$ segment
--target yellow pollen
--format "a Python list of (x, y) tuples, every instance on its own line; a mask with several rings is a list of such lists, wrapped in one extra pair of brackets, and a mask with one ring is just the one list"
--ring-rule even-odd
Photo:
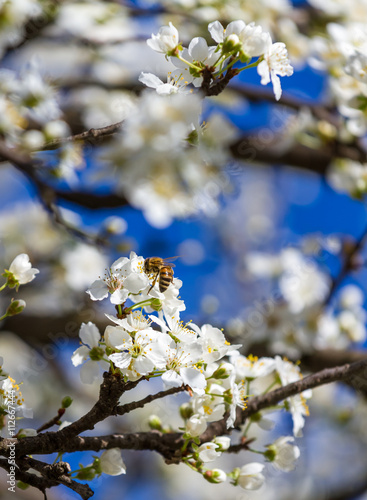
[(211, 415), (213, 413), (213, 409), (211, 407), (207, 406), (203, 406), (204, 411), (206, 414)]
[(248, 361), (251, 361), (249, 362), (254, 363), (258, 361), (258, 357), (251, 354), (250, 353), (247, 357)]

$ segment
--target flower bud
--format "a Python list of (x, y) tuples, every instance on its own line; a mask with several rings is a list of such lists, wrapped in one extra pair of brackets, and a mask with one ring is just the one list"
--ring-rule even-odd
[[(24, 490), (28, 489), (30, 485), (21, 481), (18, 481), (17, 484), (17, 488), (21, 489), (19, 490)], [(29, 473), (29, 469), (27, 472)]]
[(185, 403), (181, 405), (179, 409), (180, 413), (180, 415), (184, 420), (188, 420), (193, 414), (194, 413), (192, 407), (189, 403)]
[(276, 456), (276, 451), (273, 449), (269, 447), (264, 453), (265, 458), (269, 461), (272, 462), (275, 460)]
[(219, 446), (218, 451), (223, 451), (227, 450), (230, 446), (231, 442), (229, 437), (225, 436), (219, 436), (215, 438), (214, 438), (213, 442), (217, 444)]
[(262, 473), (265, 465), (255, 462), (247, 464), (240, 469), (237, 476), (236, 484), (237, 484), (244, 489), (253, 491), (259, 489), (264, 484), (265, 478)]
[(161, 431), (162, 429), (162, 422), (160, 418), (156, 415), (151, 415), (149, 418), (148, 422), (149, 426), (152, 430), (157, 430)]
[(204, 417), (202, 417), (198, 415), (192, 415), (186, 424), (186, 428), (187, 434), (188, 434), (192, 437), (200, 436), (206, 429), (207, 427), (207, 423)]
[(220, 379), (226, 379), (231, 375), (231, 371), (228, 368), (229, 363), (224, 363), (214, 372), (211, 378)]
[(76, 478), (81, 480), (88, 481), (95, 479), (96, 471), (90, 468), (86, 468), (79, 471), (78, 472), (76, 476)]
[(67, 397), (64, 397), (61, 404), (62, 408), (67, 408), (72, 404), (73, 400), (70, 396), (65, 396)]
[(221, 452), (216, 450), (220, 448), (219, 447), (218, 445), (212, 442), (206, 442), (208, 443), (203, 443), (198, 449), (197, 451), (199, 460), (202, 462), (209, 462), (213, 461), (221, 455)]
[(34, 429), (30, 428), (26, 428), (24, 429), (20, 429), (18, 433), (17, 434), (17, 438), (19, 439), (25, 437), (30, 437), (37, 436), (37, 431)]
[(240, 41), (238, 36), (235, 34), (231, 34), (224, 40), (222, 49), (223, 53), (229, 53), (233, 52), (238, 51), (240, 50), (242, 45)]
[(162, 303), (160, 299), (156, 298), (152, 299), (150, 306), (153, 310), (158, 311), (160, 311), (162, 308)]
[(217, 484), (222, 482), (226, 482), (227, 476), (225, 472), (219, 469), (214, 469), (212, 470), (207, 470), (203, 475), (203, 476), (208, 482)]
[(18, 299), (20, 300), (12, 300), (6, 311), (6, 316), (10, 317), (18, 314), (21, 313), (26, 306), (26, 304), (24, 300)]

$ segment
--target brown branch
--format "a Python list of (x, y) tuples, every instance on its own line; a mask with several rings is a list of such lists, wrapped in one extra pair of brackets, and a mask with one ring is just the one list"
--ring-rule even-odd
[(158, 453), (166, 459), (170, 459), (178, 453), (183, 444), (182, 433), (162, 433), (158, 431), (151, 431), (149, 432), (143, 432), (120, 434), (115, 434), (103, 436), (77, 436), (64, 443), (61, 451), (64, 453), (71, 453), (77, 451), (99, 451), (114, 448), (129, 450), (141, 451), (145, 450), (154, 451)]
[[(349, 500), (353, 498), (357, 498), (358, 497), (367, 491), (367, 475), (365, 472), (365, 477), (358, 482), (355, 480), (352, 484), (344, 486), (340, 486), (336, 491), (330, 487), (328, 494), (328, 500)], [(325, 495), (323, 494), (314, 500), (325, 500)]]
[(120, 398), (123, 394), (137, 386), (142, 379), (140, 379), (134, 382), (125, 382), (118, 376), (105, 372), (103, 375), (104, 379), (100, 387), (99, 399), (90, 411), (79, 419), (61, 430), (52, 434), (57, 435), (57, 440), (61, 442), (77, 435), (87, 430), (93, 429), (97, 423), (102, 421), (111, 415), (114, 415)]
[(99, 246), (107, 244), (104, 238), (97, 235), (89, 234), (82, 230), (65, 221), (57, 204), (57, 199), (60, 198), (66, 201), (70, 201), (91, 208), (105, 208), (125, 205), (127, 202), (125, 198), (121, 196), (115, 195), (102, 196), (85, 193), (75, 192), (64, 192), (49, 185), (40, 178), (37, 173), (40, 163), (29, 156), (14, 149), (7, 148), (4, 143), (0, 140), (0, 157), (10, 162), (28, 178), (34, 185), (38, 193), (39, 198), (47, 212), (51, 215), (54, 222), (65, 229), (69, 233), (86, 242)]
[[(233, 157), (247, 162), (257, 162), (293, 166), (308, 170), (325, 175), (328, 167), (332, 160), (337, 157), (363, 162), (367, 162), (367, 154), (357, 141), (353, 144), (349, 145), (335, 141), (325, 145), (319, 149), (313, 149), (295, 142), (293, 146), (284, 151), (279, 149), (279, 133), (270, 126), (268, 131), (271, 135), (271, 140), (260, 131), (257, 136), (253, 134), (243, 136), (230, 146), (230, 151)], [(93, 129), (61, 139), (57, 139), (46, 144), (43, 149), (54, 149), (63, 144), (69, 142), (84, 140), (93, 141), (111, 136), (120, 130), (122, 121), (105, 127)], [(217, 95), (220, 87), (228, 83), (227, 75), (216, 85), (210, 86), (210, 80), (204, 80), (203, 89), (206, 95)], [(328, 115), (328, 120), (333, 120), (326, 107), (318, 106), (311, 107), (315, 113)], [(69, 196), (69, 200), (86, 206), (86, 202), (81, 199), (81, 193), (75, 193), (75, 196)], [(116, 200), (111, 200), (112, 206), (120, 206), (126, 204), (126, 199), (118, 196)], [(288, 102), (283, 104), (293, 107), (302, 106), (300, 102), (291, 98), (287, 98)], [(68, 195), (58, 191), (57, 196), (67, 199)], [(88, 193), (88, 197), (94, 196)]]
[(232, 78), (233, 78), (238, 74), (238, 70), (234, 68), (230, 68), (223, 77), (214, 80), (213, 84), (211, 84), (212, 76), (212, 72), (207, 67), (203, 72), (203, 81), (201, 89), (203, 90), (205, 96), (216, 96), (220, 94), (227, 86)]
[[(346, 381), (352, 384), (358, 390), (363, 390), (367, 385), (367, 359), (353, 363), (333, 368), (329, 368), (308, 376), (296, 382), (287, 385), (263, 395), (251, 398), (247, 403), (247, 407), (243, 410), (237, 407), (237, 417), (233, 427), (238, 428), (252, 415), (268, 407), (274, 406), (281, 401), (311, 388), (337, 381)], [(226, 429), (226, 418), (208, 425), (208, 428), (200, 438), (202, 442), (211, 441), (216, 436), (227, 434), (231, 431)]]
[(47, 480), (48, 479), (38, 477), (37, 475), (23, 471), (18, 468), (15, 469), (15, 471), (12, 469), (7, 459), (0, 458), (0, 467), (7, 471), (9, 473), (14, 473), (15, 478), (19, 481), (21, 481), (34, 487), (44, 493), (46, 488), (50, 488), (59, 484), (55, 481)]
[(122, 125), (123, 121), (121, 121), (104, 127), (98, 128), (92, 128), (87, 131), (77, 134), (73, 135), (63, 138), (53, 140), (47, 143), (43, 148), (43, 150), (47, 150), (54, 149), (63, 144), (68, 143), (80, 141), (89, 141), (92, 143), (94, 143), (96, 139), (112, 135), (120, 130)]
[[(105, 374), (105, 379), (101, 387), (99, 400), (89, 413), (61, 431), (44, 433), (34, 437), (26, 437), (16, 441), (15, 450), (16, 456), (35, 454), (47, 454), (57, 452), (72, 452), (90, 449), (97, 450), (118, 447), (124, 449), (145, 450), (153, 450), (161, 454), (170, 463), (178, 463), (180, 459), (180, 449), (183, 443), (182, 433), (160, 433), (156, 431), (151, 432), (97, 437), (86, 437), (76, 435), (86, 430), (94, 428), (95, 424), (111, 415), (116, 414), (117, 402), (123, 391), (134, 387), (136, 382), (125, 383), (110, 374)], [(239, 428), (250, 416), (268, 407), (272, 407), (281, 401), (311, 388), (337, 381), (345, 381), (352, 384), (356, 390), (365, 390), (367, 383), (367, 359), (342, 366), (326, 369), (263, 395), (251, 398), (248, 402), (246, 410), (237, 409), (237, 417), (235, 423), (235, 428)], [(226, 428), (226, 418), (219, 421), (211, 423), (200, 438), (202, 442), (212, 441), (213, 437), (231, 433), (231, 429)], [(15, 441), (8, 439), (3, 439), (0, 443), (0, 454), (8, 456), (8, 446)]]
[(355, 266), (355, 259), (360, 251), (361, 251), (367, 239), (367, 226), (365, 228), (360, 236), (352, 246), (347, 250), (343, 264), (341, 269), (339, 273), (335, 279), (333, 279), (329, 292), (325, 300), (325, 305), (329, 303), (334, 293), (349, 273), (349, 272), (354, 270)]
[(60, 408), (58, 411), (57, 415), (51, 419), (47, 422), (42, 425), (38, 428), (37, 429), (37, 433), (41, 433), (41, 432), (50, 428), (55, 425), (60, 425), (60, 419), (65, 412), (65, 410), (64, 408)]
[(25, 457), (17, 460), (16, 464), (24, 469), (32, 468), (38, 471), (48, 483), (48, 488), (61, 485), (62, 484), (80, 495), (82, 499), (88, 500), (87, 499), (95, 494), (87, 484), (82, 484), (71, 479), (68, 474), (71, 472), (70, 465), (65, 462), (58, 462), (54, 464), (49, 464), (27, 457)]
[(305, 367), (309, 370), (314, 372), (326, 368), (330, 368), (356, 362), (357, 361), (361, 361), (367, 359), (367, 354), (366, 350), (359, 350), (349, 351), (333, 349), (326, 349), (322, 350), (317, 350), (309, 354), (303, 355), (301, 359), (301, 366)]
[(249, 445), (255, 441), (257, 439), (255, 438), (246, 439), (248, 438), (242, 438), (241, 442), (235, 445), (231, 445), (226, 451), (226, 453), (238, 453), (244, 450), (248, 450), (249, 449)]

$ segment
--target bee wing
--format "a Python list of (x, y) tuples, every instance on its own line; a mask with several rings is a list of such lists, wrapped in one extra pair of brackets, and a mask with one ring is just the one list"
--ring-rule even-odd
[(165, 265), (167, 265), (171, 267), (175, 267), (175, 264), (172, 264), (171, 262), (176, 260), (181, 256), (173, 256), (175, 257), (171, 257), (162, 259)]

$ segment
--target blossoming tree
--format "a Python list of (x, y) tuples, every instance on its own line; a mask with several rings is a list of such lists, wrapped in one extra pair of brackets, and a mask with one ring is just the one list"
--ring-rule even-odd
[[(362, 254), (367, 229), (355, 240), (339, 234), (307, 236), (296, 242), (289, 240), (275, 253), (267, 234), (276, 228), (275, 208), (263, 194), (270, 184), (257, 184), (263, 174), (249, 164), (256, 164), (287, 165), (325, 177), (332, 188), (362, 201), (366, 193), (367, 54), (366, 5), (364, 0), (309, 1), (295, 7), (287, 0), (272, 2), (182, 0), (154, 2), (7, 0), (0, 5), (0, 50), (4, 60), (0, 75), (0, 154), (5, 176), (21, 173), (9, 210), (4, 189), (3, 213), (0, 217), (2, 273), (0, 309), (0, 464), (7, 489), (23, 497), (32, 486), (45, 494), (60, 485), (85, 500), (94, 494), (96, 476), (131, 474), (133, 455), (155, 450), (166, 466), (174, 465), (182, 476), (183, 467), (201, 481), (197, 498), (228, 496), (228, 485), (278, 499), (298, 496), (284, 475), (279, 476), (288, 489), (281, 492), (273, 476), (283, 471), (291, 477), (309, 446), (307, 424), (314, 421), (309, 402), (345, 425), (335, 433), (360, 440), (365, 404), (367, 359), (362, 347), (366, 339), (363, 289), (345, 279), (363, 268)], [(189, 310), (185, 283), (170, 258), (140, 251), (136, 233), (121, 215), (127, 207), (141, 213), (154, 235), (183, 219), (188, 224), (217, 217), (216, 235), (223, 244), (224, 271), (214, 279), (215, 286), (202, 302), (202, 312)], [(307, 66), (321, 73), (328, 86), (327, 97), (313, 102), (281, 89)], [(181, 261), (191, 266), (203, 260), (201, 241), (191, 239), (178, 245)], [(364, 478), (345, 482), (334, 498), (349, 498), (367, 490)], [(355, 407), (345, 416), (331, 398), (342, 399), (347, 392)], [(311, 486), (302, 498), (322, 498)], [(263, 114), (261, 131), (256, 134), (257, 116)], [(87, 222), (86, 209), (100, 213)], [(26, 195), (25, 183), (33, 202), (18, 199)], [(243, 113), (246, 124), (234, 118)]]

